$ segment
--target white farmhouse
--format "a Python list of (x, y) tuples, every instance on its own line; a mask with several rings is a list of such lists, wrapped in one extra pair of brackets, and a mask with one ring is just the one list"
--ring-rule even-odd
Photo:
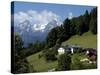
[(62, 47), (61, 46), (58, 50), (58, 54), (60, 55), (65, 53), (65, 49)]

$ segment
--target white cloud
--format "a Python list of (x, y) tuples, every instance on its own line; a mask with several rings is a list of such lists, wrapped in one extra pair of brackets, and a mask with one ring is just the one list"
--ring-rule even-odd
[(70, 19), (72, 19), (73, 15), (72, 12), (69, 12), (68, 17)]
[[(38, 12), (34, 10), (28, 10), (27, 12), (23, 12), (21, 11), (14, 14), (14, 22), (16, 27), (20, 27), (23, 28), (21, 29), (26, 28), (31, 26), (32, 30), (42, 30), (42, 32), (44, 28), (45, 30), (46, 25), (53, 20), (56, 20), (58, 23), (59, 25), (60, 21), (60, 17), (56, 14), (51, 11), (44, 10), (40, 12)], [(25, 26), (28, 24), (19, 24), (21, 23), (25, 21), (26, 21), (26, 20), (30, 22), (30, 26)], [(29, 29), (25, 29), (28, 31), (29, 31)], [(20, 26), (21, 25), (23, 26)]]

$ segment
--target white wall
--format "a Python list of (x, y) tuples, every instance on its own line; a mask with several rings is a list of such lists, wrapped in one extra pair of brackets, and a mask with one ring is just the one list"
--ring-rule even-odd
[(58, 51), (59, 56), (60, 55), (65, 53), (65, 49), (63, 48), (59, 48)]
[(74, 51), (73, 50), (75, 49), (71, 48), (71, 52), (73, 55)]

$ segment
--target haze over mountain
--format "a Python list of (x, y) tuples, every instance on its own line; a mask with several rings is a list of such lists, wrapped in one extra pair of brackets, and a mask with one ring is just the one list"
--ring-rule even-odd
[(17, 32), (21, 37), (25, 44), (26, 45), (29, 43), (33, 42), (33, 43), (38, 40), (39, 41), (44, 41), (49, 31), (53, 28), (57, 26), (61, 25), (60, 16), (59, 16), (53, 12), (51, 11), (45, 10), (41, 10), (43, 11), (39, 12), (35, 10), (29, 10), (25, 11), (21, 11), (14, 13), (14, 21), (13, 19), (14, 23), (14, 32)]
[(41, 25), (37, 24), (31, 25), (31, 23), (27, 20), (23, 21), (25, 22), (19, 23), (19, 24), (14, 26), (14, 31), (18, 33), (19, 33), (19, 34), (23, 40), (25, 44), (26, 47), (28, 44), (29, 43), (33, 43), (37, 41), (44, 41), (49, 31), (53, 28), (60, 25), (59, 21), (58, 23), (57, 20), (53, 20), (48, 23), (44, 25)]

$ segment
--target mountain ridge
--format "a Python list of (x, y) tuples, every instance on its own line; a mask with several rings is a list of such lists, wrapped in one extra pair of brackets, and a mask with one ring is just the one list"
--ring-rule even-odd
[[(19, 34), (24, 42), (26, 47), (29, 43), (33, 43), (37, 41), (45, 41), (45, 39), (49, 31), (53, 28), (57, 26), (60, 26), (60, 23), (55, 20), (53, 20), (50, 22), (44, 25), (39, 25), (35, 24), (33, 25), (27, 20), (23, 22), (22, 22), (17, 25), (14, 25), (14, 32), (20, 33)], [(42, 37), (42, 38), (41, 39), (41, 37)]]

